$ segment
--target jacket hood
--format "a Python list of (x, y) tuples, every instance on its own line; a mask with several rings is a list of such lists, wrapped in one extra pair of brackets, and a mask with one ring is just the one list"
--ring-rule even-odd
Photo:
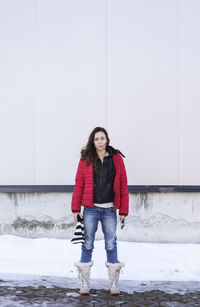
[(124, 157), (125, 157), (121, 152), (119, 149), (116, 149), (109, 145), (107, 145), (106, 148), (107, 152), (108, 150), (109, 155), (112, 154), (117, 155), (115, 154), (119, 154), (123, 156)]

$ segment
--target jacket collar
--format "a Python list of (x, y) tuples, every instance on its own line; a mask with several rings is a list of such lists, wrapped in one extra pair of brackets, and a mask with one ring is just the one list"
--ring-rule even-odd
[(106, 148), (106, 150), (109, 154), (109, 156), (112, 155), (120, 154), (121, 155), (124, 157), (125, 157), (121, 152), (120, 150), (116, 149), (109, 145), (107, 145)]

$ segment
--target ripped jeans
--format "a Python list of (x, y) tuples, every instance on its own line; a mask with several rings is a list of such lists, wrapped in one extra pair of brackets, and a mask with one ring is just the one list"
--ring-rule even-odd
[(94, 206), (95, 207), (84, 207), (83, 214), (84, 231), (85, 241), (82, 245), (81, 262), (87, 262), (91, 261), (93, 249), (94, 249), (94, 244), (95, 234), (97, 230), (99, 220), (101, 222), (102, 230), (104, 234), (105, 244), (105, 248), (107, 256), (107, 261), (111, 263), (115, 263), (119, 262), (117, 258), (117, 241), (116, 243), (117, 238), (116, 234), (117, 220), (116, 209), (112, 207), (110, 208), (102, 208)]

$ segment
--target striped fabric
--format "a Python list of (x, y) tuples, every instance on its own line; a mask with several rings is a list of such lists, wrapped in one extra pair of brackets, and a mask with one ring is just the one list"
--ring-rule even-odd
[(71, 243), (75, 244), (80, 243), (84, 243), (84, 228), (83, 219), (80, 219), (82, 218), (78, 215), (77, 217), (78, 221), (76, 225), (76, 227), (73, 238), (72, 237)]

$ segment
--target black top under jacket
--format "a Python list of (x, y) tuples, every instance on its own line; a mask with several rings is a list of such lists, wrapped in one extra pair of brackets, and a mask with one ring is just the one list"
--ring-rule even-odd
[(94, 191), (93, 195), (93, 199), (94, 203), (98, 203), (102, 204), (103, 203), (114, 202), (115, 193), (114, 190), (114, 179), (116, 174), (116, 170), (114, 164), (112, 156), (113, 151), (111, 146), (107, 145), (106, 150), (109, 154), (110, 155), (103, 157), (103, 163), (99, 157), (97, 161), (98, 163), (99, 174), (97, 175), (93, 170), (94, 186), (93, 191)]

